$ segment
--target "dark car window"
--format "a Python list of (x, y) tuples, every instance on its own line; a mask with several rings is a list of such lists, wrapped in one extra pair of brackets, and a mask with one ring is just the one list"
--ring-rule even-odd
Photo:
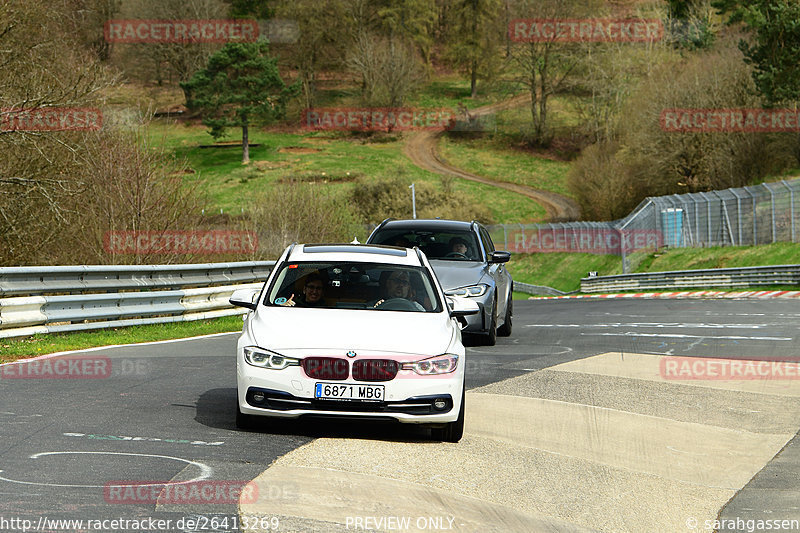
[[(416, 246), (420, 248), (429, 259), (437, 259), (459, 261), (482, 261), (481, 245), (476, 237), (475, 233), (469, 230), (461, 231), (402, 230), (385, 229), (378, 232), (370, 238), (370, 244), (375, 244), (411, 247)], [(463, 242), (466, 249), (462, 252), (453, 251), (454, 243)]]
[[(310, 307), (344, 309), (365, 309), (424, 312), (439, 312), (443, 307), (429, 273), (425, 268), (383, 264), (339, 262), (333, 263), (305, 262), (284, 264), (267, 293), (264, 304), (270, 306)], [(313, 295), (306, 293), (306, 286), (313, 286)], [(393, 294), (391, 287), (398, 286), (401, 293)]]

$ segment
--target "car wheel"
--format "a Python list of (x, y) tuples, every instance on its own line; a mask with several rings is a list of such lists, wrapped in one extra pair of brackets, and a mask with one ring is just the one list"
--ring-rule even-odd
[(512, 331), (513, 298), (512, 300), (510, 297), (507, 303), (505, 316), (503, 325), (497, 330), (497, 335), (503, 337), (507, 337), (511, 335)]
[(465, 410), (465, 388), (462, 388), (462, 396), (459, 415), (456, 421), (447, 423), (444, 428), (435, 428), (431, 430), (432, 439), (436, 440), (455, 443), (459, 442), (463, 435), (464, 430)]
[(248, 430), (249, 429), (253, 429), (257, 427), (257, 417), (252, 415), (247, 415), (241, 412), (237, 401), (235, 424), (238, 429)]
[(488, 346), (493, 346), (496, 344), (497, 336), (497, 319), (496, 315), (497, 311), (497, 302), (495, 299), (491, 312), (491, 319), (487, 334), (488, 335), (484, 335), (483, 341), (483, 345)]

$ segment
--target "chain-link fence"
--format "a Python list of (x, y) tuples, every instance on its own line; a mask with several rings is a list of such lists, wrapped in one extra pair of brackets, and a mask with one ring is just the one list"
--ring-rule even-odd
[(554, 252), (576, 252), (619, 255), (623, 257), (638, 250), (663, 247), (696, 247), (767, 244), (777, 242), (797, 242), (800, 225), (800, 179), (716, 191), (646, 198), (628, 217), (612, 222), (582, 222), (539, 224), (511, 224), (493, 225), (489, 229), (497, 248), (519, 253)]

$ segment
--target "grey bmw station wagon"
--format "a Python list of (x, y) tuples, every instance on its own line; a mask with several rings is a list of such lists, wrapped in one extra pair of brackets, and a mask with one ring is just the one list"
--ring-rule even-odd
[(510, 260), (510, 252), (496, 250), (487, 229), (475, 220), (471, 222), (435, 219), (423, 219), (403, 220), (387, 219), (375, 228), (367, 240), (367, 244), (389, 245), (407, 248), (418, 247), (425, 253), (446, 294), (470, 298), (478, 304), (481, 313), (467, 317), (467, 327), (462, 331), (475, 335), (486, 345), (495, 345), (497, 336), (510, 336), (512, 329), (512, 301), (513, 281), (504, 264)]

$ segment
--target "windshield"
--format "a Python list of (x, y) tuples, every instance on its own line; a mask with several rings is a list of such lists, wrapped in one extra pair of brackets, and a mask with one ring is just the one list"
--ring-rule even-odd
[(370, 243), (406, 247), (419, 247), (429, 259), (438, 259), (458, 261), (482, 261), (479, 243), (474, 233), (470, 231), (445, 231), (441, 232), (428, 230), (393, 230), (387, 229), (379, 232), (370, 239)]
[(340, 262), (332, 263), (307, 262), (285, 264), (277, 275), (263, 304), (270, 306), (357, 309), (385, 311), (441, 312), (442, 304), (428, 272), (425, 268), (382, 264)]

